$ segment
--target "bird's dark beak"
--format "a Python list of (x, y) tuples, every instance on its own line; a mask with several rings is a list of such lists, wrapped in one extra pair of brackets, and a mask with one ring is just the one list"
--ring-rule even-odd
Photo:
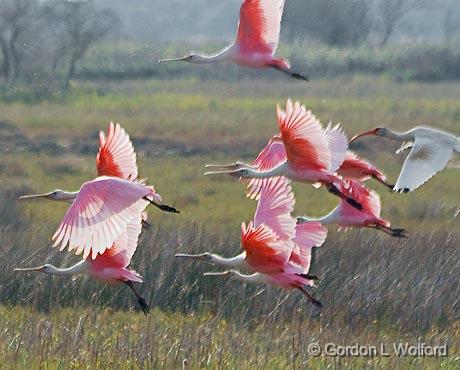
[(179, 61), (188, 61), (192, 58), (189, 56), (185, 56), (187, 57), (175, 58), (171, 58), (161, 59), (157, 62), (160, 63), (174, 62)]
[(41, 271), (42, 269), (42, 267), (37, 267), (33, 268), (16, 268), (12, 271), (26, 272), (35, 271)]
[(378, 129), (374, 129), (369, 131), (368, 131), (357, 135), (353, 137), (350, 141), (350, 143), (362, 137), (367, 136), (372, 136), (377, 134)]
[(42, 194), (24, 195), (19, 197), (19, 200), (33, 199), (36, 198), (49, 198), (51, 193), (44, 193), (46, 194)]

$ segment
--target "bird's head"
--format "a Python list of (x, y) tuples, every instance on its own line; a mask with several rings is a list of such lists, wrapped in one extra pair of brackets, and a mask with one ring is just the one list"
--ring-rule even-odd
[(364, 132), (353, 137), (350, 141), (351, 143), (359, 138), (366, 136), (375, 136), (384, 137), (388, 136), (389, 130), (386, 128), (382, 127), (378, 127), (368, 131)]
[(55, 268), (55, 267), (49, 264), (45, 264), (43, 265), (38, 267), (32, 268), (16, 268), (12, 271), (27, 272), (36, 272), (47, 273), (49, 274), (53, 272)]
[(48, 193), (40, 194), (24, 195), (19, 197), (19, 200), (22, 200), (38, 198), (45, 198), (50, 200), (59, 201), (67, 201), (72, 200), (75, 198), (75, 194), (66, 192), (62, 190), (57, 189)]

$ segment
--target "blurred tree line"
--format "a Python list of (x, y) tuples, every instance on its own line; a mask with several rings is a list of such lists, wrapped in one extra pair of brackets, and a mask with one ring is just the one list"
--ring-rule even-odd
[[(78, 73), (78, 65), (84, 59), (90, 47), (110, 35), (123, 39), (160, 44), (166, 35), (172, 40), (207, 42), (215, 40), (226, 42), (234, 37), (239, 7), (243, 0), (134, 0), (0, 0), (0, 76), (7, 87), (22, 82), (39, 94), (46, 95), (48, 91), (68, 90), (70, 80)], [(425, 28), (436, 29), (445, 44), (452, 43), (460, 37), (460, 0), (286, 0), (285, 14), (283, 18), (282, 36), (284, 47), (289, 47), (289, 42), (310, 41), (342, 48), (355, 48), (368, 46), (383, 46), (402, 34), (398, 29), (409, 18), (422, 14), (419, 21)], [(457, 53), (451, 58), (452, 47), (448, 50), (435, 50), (431, 55), (448, 61), (448, 71), (455, 69)], [(97, 60), (97, 68), (93, 68), (101, 77), (111, 67), (106, 55)], [(147, 76), (164, 70), (156, 71), (151, 57), (142, 68)], [(133, 74), (140, 68), (138, 59), (131, 61)], [(111, 61), (120, 66), (120, 74), (128, 68), (124, 65), (120, 65), (118, 56)], [(136, 39), (129, 31), (138, 30), (143, 36)], [(450, 76), (452, 72), (446, 73), (442, 70), (432, 74)], [(200, 31), (208, 36), (204, 38), (198, 37)], [(412, 33), (420, 34), (417, 27)], [(303, 55), (300, 49), (298, 59)]]
[[(337, 46), (357, 46), (367, 42), (383, 46), (387, 44), (401, 23), (416, 12), (426, 12), (420, 21), (423, 28), (427, 28), (433, 32), (436, 28), (441, 30), (439, 39), (450, 42), (459, 37), (460, 29), (460, 2), (447, 0), (286, 0), (285, 24), (286, 34), (290, 40), (302, 39), (306, 36), (327, 44)], [(436, 18), (431, 14), (438, 13)]]
[(91, 45), (100, 40), (110, 32), (116, 30), (120, 27), (119, 17), (110, 9), (98, 10), (92, 1), (72, 1), (52, 0), (48, 1), (28, 0), (0, 0), (0, 29), (1, 75), (7, 84), (12, 84), (21, 79), (30, 83), (35, 83), (47, 89), (56, 87), (64, 89), (69, 88), (69, 82), (75, 73), (76, 63), (83, 58)]

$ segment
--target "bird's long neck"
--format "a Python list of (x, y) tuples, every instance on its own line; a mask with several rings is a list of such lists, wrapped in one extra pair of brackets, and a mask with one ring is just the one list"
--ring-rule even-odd
[(58, 201), (69, 203), (72, 203), (76, 198), (79, 192), (78, 191), (74, 192), (67, 192), (63, 191), (59, 198), (55, 199)]
[(73, 275), (83, 273), (86, 271), (87, 267), (86, 261), (84, 260), (83, 260), (68, 268), (59, 268), (51, 265), (48, 271), (44, 272), (47, 274), (54, 275)]
[(299, 217), (299, 219), (300, 223), (315, 222), (319, 222), (323, 224), (333, 224), (337, 222), (338, 220), (338, 215), (337, 208), (336, 208), (328, 214), (324, 216), (316, 218), (304, 217)]
[(384, 137), (392, 140), (404, 142), (402, 141), (409, 141), (414, 140), (414, 136), (411, 133), (411, 131), (403, 132), (402, 133), (393, 131), (388, 129), (387, 129), (384, 135), (382, 136)]
[(217, 53), (212, 55), (206, 55), (198, 54), (200, 55), (195, 55), (194, 59), (191, 61), (192, 63), (203, 64), (208, 64), (218, 62), (222, 62), (231, 60), (232, 52), (233, 49), (232, 46), (229, 46)]
[(230, 271), (236, 279), (244, 282), (253, 283), (267, 283), (267, 281), (266, 276), (260, 273), (255, 273), (250, 275), (246, 275), (241, 273), (240, 272), (235, 270)]
[(210, 262), (216, 264), (228, 267), (237, 267), (243, 265), (245, 261), (246, 255), (247, 254), (243, 253), (239, 255), (232, 258), (225, 258), (221, 256), (214, 254), (211, 255), (211, 257)]
[(287, 163), (285, 162), (270, 170), (266, 171), (260, 171), (255, 169), (249, 168), (245, 169), (247, 170), (247, 175), (243, 177), (252, 178), (268, 178), (277, 176), (281, 176), (285, 174), (286, 170)]

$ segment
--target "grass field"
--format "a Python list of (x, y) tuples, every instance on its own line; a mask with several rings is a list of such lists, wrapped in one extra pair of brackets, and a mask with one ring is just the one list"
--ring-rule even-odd
[[(408, 240), (393, 240), (370, 231), (331, 232), (327, 242), (318, 252), (314, 269), (322, 279), (315, 293), (326, 306), (320, 313), (296, 294), (219, 279), (206, 279), (200, 275), (214, 267), (177, 262), (172, 255), (179, 251), (216, 251), (229, 256), (238, 252), (239, 224), (252, 218), (256, 203), (245, 199), (243, 186), (230, 178), (203, 177), (205, 163), (251, 160), (276, 131), (275, 108), (289, 97), (302, 101), (324, 122), (341, 122), (349, 136), (378, 124), (400, 130), (423, 124), (436, 126), (460, 134), (460, 83), (400, 84), (386, 78), (355, 75), (305, 84), (280, 80), (273, 82), (253, 80), (226, 83), (191, 79), (167, 81), (76, 82), (71, 92), (62, 98), (36, 104), (0, 103), (0, 203), (0, 241), (0, 361), (5, 368), (181, 368), (184, 359), (186, 368), (388, 368), (459, 368), (460, 301), (459, 266), (460, 219), (454, 217), (460, 205), (458, 160), (417, 192), (396, 196), (378, 184), (370, 183), (383, 197), (383, 216), (412, 233)], [(97, 131), (106, 128), (108, 120), (119, 121), (131, 135), (137, 151), (141, 177), (147, 177), (167, 203), (181, 209), (182, 215), (164, 215), (150, 209), (151, 228), (145, 231), (132, 265), (146, 278), (142, 290), (155, 309), (147, 320), (138, 313), (125, 287), (107, 287), (84, 278), (73, 281), (65, 278), (12, 274), (12, 267), (48, 262), (70, 264), (79, 258), (50, 250), (49, 239), (67, 206), (42, 202), (19, 203), (15, 198), (23, 192), (43, 192), (58, 188), (72, 190), (95, 175), (95, 155), (98, 146)], [(417, 343), (417, 337), (429, 344), (449, 344), (448, 358), (313, 358), (306, 353), (309, 343), (373, 344), (399, 342)], [(395, 155), (396, 144), (367, 138), (353, 149), (383, 168), (393, 181), (403, 160)], [(327, 212), (338, 202), (325, 191), (295, 184), (296, 213), (317, 216)]]

